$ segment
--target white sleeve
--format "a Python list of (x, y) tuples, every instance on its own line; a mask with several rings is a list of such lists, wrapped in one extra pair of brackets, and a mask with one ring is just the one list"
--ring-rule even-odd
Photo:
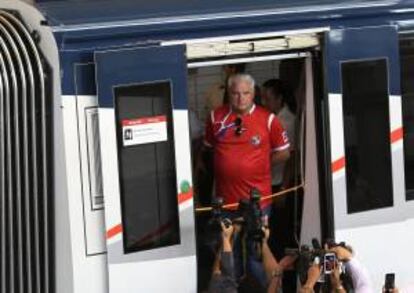
[(350, 272), (355, 292), (356, 293), (373, 293), (372, 284), (368, 272), (364, 266), (355, 258), (352, 258), (351, 260), (346, 263), (346, 269)]

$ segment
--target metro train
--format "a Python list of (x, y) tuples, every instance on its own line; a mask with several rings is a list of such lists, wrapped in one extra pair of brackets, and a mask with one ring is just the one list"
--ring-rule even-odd
[(260, 81), (270, 76), (278, 76), (281, 63), (300, 61), (303, 66), (297, 77), (301, 82), (296, 141), (301, 151), (300, 169), (303, 179), (300, 232), (299, 243), (310, 243), (312, 238), (332, 238), (352, 244), (357, 256), (370, 272), (376, 291), (381, 290), (385, 273), (395, 272), (397, 287), (404, 288), (414, 283), (412, 243), (414, 238), (414, 82), (414, 0), (330, 0), (152, 1), (146, 3), (131, 0), (45, 1), (32, 5), (14, 0), (1, 0), (0, 6), (0, 292), (90, 292), (197, 292), (196, 216), (192, 165), (189, 109), (201, 120), (205, 117), (202, 92), (216, 79), (221, 65), (241, 63)]

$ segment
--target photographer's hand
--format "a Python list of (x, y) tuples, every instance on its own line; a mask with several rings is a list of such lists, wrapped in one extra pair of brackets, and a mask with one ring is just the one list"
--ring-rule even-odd
[(321, 274), (321, 266), (318, 264), (313, 264), (313, 265), (309, 267), (307, 274), (307, 279), (305, 283), (301, 288), (300, 292), (302, 293), (309, 292), (313, 292), (313, 288), (318, 280)]
[(268, 240), (270, 235), (270, 231), (268, 227), (268, 220), (266, 215), (263, 219), (263, 224), (262, 228), (264, 236), (262, 240), (262, 244), (263, 266), (265, 271), (272, 288), (279, 288), (281, 284), (281, 280), (283, 272), (283, 267), (280, 266), (271, 251), (268, 245)]
[(283, 270), (293, 270), (295, 266), (294, 265), (298, 257), (294, 255), (285, 255), (280, 261), (279, 263)]
[(231, 252), (232, 250), (231, 238), (233, 234), (234, 228), (235, 227), (231, 224), (227, 226), (226, 225), (222, 220), (221, 225), (222, 231), (223, 247), (223, 251), (226, 252)]
[(346, 292), (342, 284), (340, 277), (340, 264), (337, 262), (335, 262), (335, 266), (333, 271), (331, 275), (330, 276), (332, 287), (332, 292)]

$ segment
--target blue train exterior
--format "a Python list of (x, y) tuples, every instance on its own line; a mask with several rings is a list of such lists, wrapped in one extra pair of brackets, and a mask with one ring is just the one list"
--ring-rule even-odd
[[(43, 230), (51, 245), (38, 244), (47, 252), (35, 251), (39, 259), (29, 256), (37, 247), (24, 247), (23, 240), (36, 232), (17, 228), (16, 233), (23, 233), (15, 249), (2, 233), (2, 292), (103, 292), (162, 291), (197, 292), (197, 268), (192, 170), (188, 110), (188, 69), (265, 58), (279, 60), (299, 58), (304, 61), (304, 120), (303, 149), (304, 196), (300, 243), (309, 243), (312, 237), (329, 238), (349, 242), (371, 274), (375, 291), (381, 290), (385, 273), (396, 272), (396, 284), (402, 288), (414, 285), (414, 274), (411, 268), (414, 258), (410, 253), (410, 245), (414, 240), (414, 208), (410, 186), (412, 156), (410, 150), (413, 120), (409, 121), (411, 100), (406, 86), (411, 38), (414, 34), (414, 1), (230, 1), (157, 1), (145, 4), (123, 0), (119, 1), (45, 1), (33, 6), (13, 1), (0, 2), (0, 10), (15, 13), (32, 34), (42, 58), (47, 78), (46, 102), (51, 110), (49, 152), (44, 154), (49, 163), (50, 192), (43, 194), (48, 213), (50, 231)], [(125, 135), (128, 128), (139, 129), (152, 118), (161, 135), (147, 141), (138, 139), (131, 144), (137, 146), (163, 144), (165, 163), (156, 165), (174, 178), (174, 184), (158, 180), (158, 186), (167, 186), (164, 199), (153, 202), (128, 192), (134, 186), (129, 177), (128, 160), (142, 166), (134, 170), (150, 181), (159, 175), (145, 173), (159, 157), (145, 148), (133, 154)], [(43, 270), (41, 274), (27, 268), (27, 261), (6, 257), (7, 252), (19, 253)], [(135, 205), (143, 215), (146, 209), (158, 211), (157, 224), (151, 223), (152, 216), (142, 219), (130, 209)], [(147, 93), (150, 102), (138, 102), (130, 97), (141, 91)], [(214, 48), (223, 44), (229, 48), (224, 54), (208, 50), (209, 44)], [(165, 87), (164, 100), (151, 98), (158, 89)], [(12, 213), (4, 207), (2, 223), (13, 226), (7, 217)], [(253, 46), (251, 51), (232, 47), (236, 42)], [(129, 241), (134, 233), (142, 237), (133, 246)], [(6, 196), (7, 183), (2, 195), (5, 204), (14, 200)], [(138, 221), (147, 222), (148, 229), (142, 232)], [(265, 40), (274, 43), (274, 49), (262, 45)], [(24, 202), (21, 206), (23, 221), (32, 216), (24, 216)], [(8, 170), (7, 164), (1, 160), (3, 173)], [(6, 121), (5, 109), (0, 117)]]

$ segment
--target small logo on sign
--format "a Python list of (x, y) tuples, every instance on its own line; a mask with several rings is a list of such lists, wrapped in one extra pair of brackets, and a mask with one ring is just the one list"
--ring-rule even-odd
[(124, 134), (124, 140), (129, 140), (133, 139), (133, 133), (132, 129), (125, 129)]
[(257, 146), (260, 145), (261, 141), (261, 139), (259, 135), (254, 135), (256, 136), (252, 136), (250, 140), (250, 142), (253, 146)]

